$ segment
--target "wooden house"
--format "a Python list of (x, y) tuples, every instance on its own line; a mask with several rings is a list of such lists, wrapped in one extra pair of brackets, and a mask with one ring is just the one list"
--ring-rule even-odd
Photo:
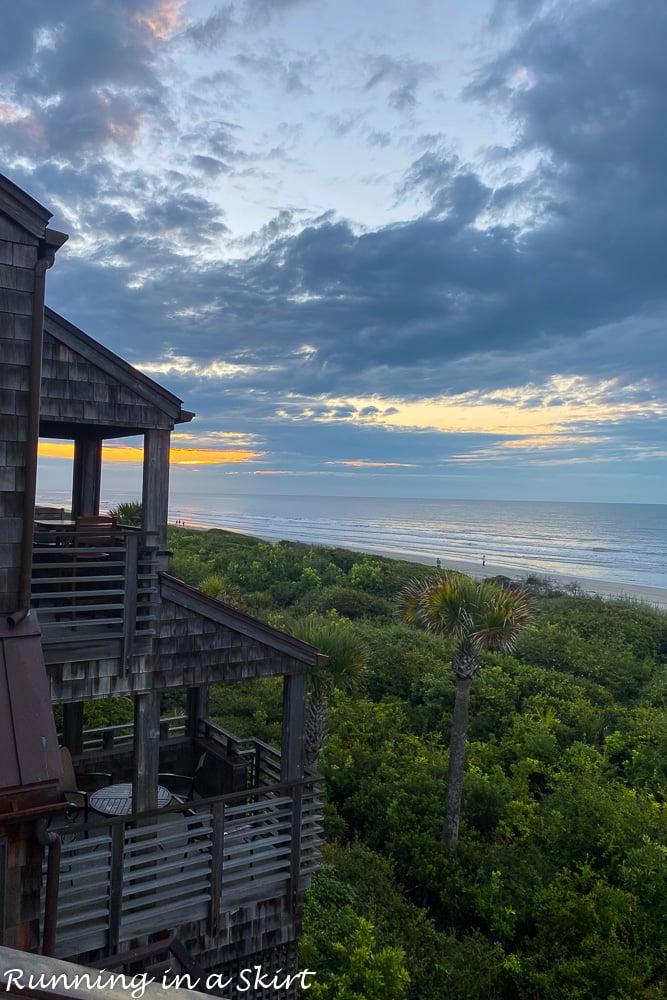
[[(43, 305), (45, 274), (66, 237), (47, 228), (50, 213), (8, 180), (0, 177), (0, 701), (4, 722), (0, 766), (0, 945), (109, 969), (166, 965), (195, 974), (251, 968), (294, 970), (303, 896), (319, 857), (321, 815), (316, 776), (303, 767), (303, 736), (308, 670), (324, 659), (310, 646), (197, 591), (169, 575), (166, 545), (170, 435), (175, 425), (192, 419), (180, 400)], [(282, 677), (283, 711), (281, 751), (254, 739), (238, 739), (207, 718), (208, 686), (262, 677)], [(143, 436), (142, 525), (134, 529), (99, 520), (103, 441), (132, 435)], [(53, 521), (35, 522), (37, 437), (74, 441), (71, 515)], [(84, 732), (83, 705), (88, 700), (123, 696), (134, 700), (134, 724)], [(184, 691), (188, 709), (178, 718), (160, 717), (164, 694)], [(52, 706), (62, 706), (62, 733), (56, 735)], [(274, 988), (249, 995), (277, 997)], [(76, 789), (66, 770), (71, 759)]]

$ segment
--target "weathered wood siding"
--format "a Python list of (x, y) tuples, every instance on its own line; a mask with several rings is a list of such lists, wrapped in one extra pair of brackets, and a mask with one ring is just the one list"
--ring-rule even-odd
[(103, 427), (160, 428), (170, 429), (173, 425), (173, 419), (116, 379), (113, 375), (83, 357), (45, 330), (43, 353), (41, 419), (52, 423), (98, 425)]
[(190, 420), (194, 414), (183, 412), (180, 399), (94, 340), (81, 330), (47, 307), (44, 316), (44, 336), (41, 422), (45, 436), (94, 437), (96, 430), (100, 437), (112, 437), (152, 430), (171, 430), (175, 424)]
[[(235, 615), (233, 610), (210, 599), (206, 602), (211, 608), (186, 607), (162, 594), (154, 636), (142, 638), (140, 655), (134, 655), (128, 664), (123, 658), (120, 640), (115, 651), (110, 640), (102, 644), (99, 655), (92, 653), (88, 659), (75, 658), (66, 647), (50, 646), (44, 647), (53, 703), (63, 703), (102, 698), (134, 695), (155, 690), (181, 689), (272, 676), (305, 675), (310, 665), (298, 655), (290, 655), (291, 642), (298, 653), (300, 645), (315, 655), (315, 650), (240, 614), (238, 630), (232, 627)], [(171, 580), (168, 587), (170, 594), (179, 592), (179, 582)], [(188, 600), (188, 589), (184, 587), (184, 600)], [(136, 646), (142, 633), (137, 633)]]
[(16, 610), (20, 584), (20, 571), (23, 503), (27, 448), (27, 424), (34, 270), (38, 255), (38, 240), (0, 210), (0, 614)]
[(250, 996), (255, 1000), (295, 1000), (297, 993), (296, 983), (289, 989), (272, 988), (246, 991), (249, 976), (254, 987), (255, 967), (260, 966), (262, 975), (270, 981), (274, 976), (276, 985), (284, 983), (287, 976), (296, 973), (298, 966), (298, 939), (301, 929), (301, 912), (295, 915), (286, 910), (284, 899), (273, 899), (242, 906), (233, 913), (226, 913), (215, 936), (206, 935), (202, 924), (183, 925), (179, 930), (178, 939), (197, 965), (207, 972), (223, 976), (222, 982), (232, 979), (233, 990), (240, 989), (239, 996)]
[(256, 638), (248, 637), (170, 601), (163, 599), (159, 624), (158, 653), (155, 680), (156, 686), (163, 688), (178, 686), (192, 686), (305, 672), (307, 668), (302, 663)]
[(165, 602), (162, 607), (157, 656), (143, 655), (134, 657), (130, 669), (125, 671), (119, 646), (118, 656), (79, 662), (46, 662), (50, 682), (52, 701), (57, 704), (100, 698), (129, 696), (153, 690), (165, 690), (304, 672), (306, 668), (303, 664), (259, 642), (234, 632), (191, 612)]

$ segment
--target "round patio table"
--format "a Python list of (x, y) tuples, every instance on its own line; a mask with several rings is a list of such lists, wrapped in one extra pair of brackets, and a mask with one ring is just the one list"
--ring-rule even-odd
[[(104, 787), (92, 793), (89, 798), (89, 805), (94, 811), (107, 815), (129, 815), (132, 811), (132, 783), (120, 783)], [(168, 805), (172, 798), (171, 792), (164, 786), (158, 785), (157, 792), (157, 808), (162, 808)]]

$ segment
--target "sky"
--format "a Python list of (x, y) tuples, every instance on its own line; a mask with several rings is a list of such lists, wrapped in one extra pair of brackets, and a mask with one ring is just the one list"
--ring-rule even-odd
[[(667, 437), (665, 320), (667, 316), (667, 4), (660, 0), (323, 0), (24, 0), (5, 6), (0, 51), (0, 156), (3, 172), (54, 213), (51, 226), (70, 235), (47, 279), (47, 304), (180, 397), (197, 418), (175, 429), (171, 488), (181, 492), (665, 502)], [(128, 490), (140, 481), (138, 440), (105, 449), (105, 485)], [(54, 487), (72, 480), (67, 449), (46, 443), (42, 447), (41, 483)]]

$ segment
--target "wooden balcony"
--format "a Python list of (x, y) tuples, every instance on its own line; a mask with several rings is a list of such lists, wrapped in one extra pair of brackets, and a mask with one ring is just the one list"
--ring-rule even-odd
[(71, 531), (37, 527), (33, 552), (31, 607), (36, 610), (41, 627), (45, 661), (49, 663), (105, 657), (120, 657), (125, 664), (137, 653), (145, 651), (147, 641), (153, 635), (157, 597), (156, 535), (121, 526), (115, 530), (112, 544), (76, 546)]
[[(181, 925), (201, 922), (204, 933), (214, 935), (227, 914), (249, 904), (270, 900), (279, 902), (290, 913), (319, 863), (321, 835), (321, 800), (315, 773), (299, 781), (280, 783), (280, 753), (258, 740), (239, 740), (211, 722), (201, 720), (197, 750), (203, 746), (222, 756), (230, 750), (246, 762), (248, 787), (243, 791), (178, 802), (151, 812), (114, 817), (91, 814), (87, 823), (69, 823), (58, 830), (62, 839), (56, 930), (56, 957), (79, 958), (94, 952), (104, 956), (118, 955), (143, 936), (172, 933)], [(99, 764), (101, 746), (111, 744), (101, 731), (87, 733), (91, 759)], [(124, 748), (126, 727), (113, 727), (119, 742), (105, 756), (107, 764)], [(166, 720), (175, 733), (168, 742), (178, 744), (178, 720)]]

